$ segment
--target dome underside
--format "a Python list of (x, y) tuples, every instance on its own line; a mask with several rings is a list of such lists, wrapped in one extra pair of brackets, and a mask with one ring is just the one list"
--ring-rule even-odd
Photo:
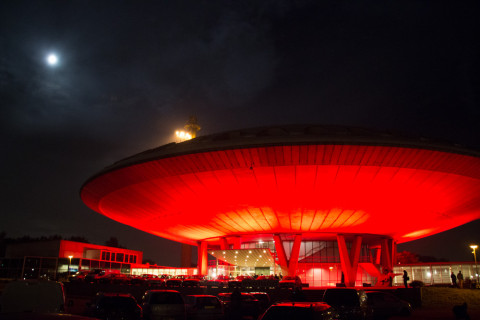
[(302, 144), (303, 145), (263, 146), (193, 153), (151, 160), (102, 173), (86, 183), (81, 192), (82, 199), (92, 209), (119, 222), (168, 239), (193, 244), (198, 240), (213, 239), (224, 236), (278, 233), (342, 233), (383, 234), (403, 242), (434, 234), (480, 218), (480, 158), (460, 154), (422, 149), (386, 146)]

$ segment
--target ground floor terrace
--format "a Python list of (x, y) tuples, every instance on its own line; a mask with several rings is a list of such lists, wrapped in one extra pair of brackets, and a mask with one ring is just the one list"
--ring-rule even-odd
[[(14, 259), (0, 259), (0, 278), (11, 279), (29, 278), (27, 279), (44, 278), (59, 280), (79, 270), (108, 269), (118, 270), (122, 273), (136, 275), (148, 274), (157, 275), (167, 274), (173, 276), (184, 275), (189, 276), (198, 274), (197, 268), (180, 268), (143, 264), (132, 265), (128, 264), (109, 263), (88, 259), (70, 259), (45, 257), (25, 257)], [(409, 283), (420, 281), (425, 285), (443, 285), (448, 286), (452, 284), (451, 275), (452, 271), (456, 276), (460, 270), (464, 277), (464, 288), (476, 287), (478, 273), (474, 262), (442, 262), (440, 263), (420, 263), (405, 265), (396, 264), (393, 268), (393, 277), (392, 286), (403, 286), (402, 274), (405, 269), (410, 277)], [(332, 287), (344, 283), (342, 276), (342, 264), (334, 261), (326, 263), (298, 263), (297, 268), (297, 274), (303, 283), (311, 287)], [(279, 267), (250, 267), (225, 264), (219, 259), (210, 260), (208, 268), (208, 278), (214, 278), (219, 275), (226, 275), (234, 277), (240, 275), (258, 276), (263, 275), (280, 276)], [(355, 286), (386, 286), (373, 277), (364, 269), (360, 267), (357, 271)]]
[(220, 275), (234, 277), (241, 275), (250, 276), (297, 276), (305, 283), (312, 287), (337, 286), (390, 286), (403, 285), (403, 271), (407, 271), (409, 278), (409, 282), (420, 281), (427, 285), (451, 283), (450, 274), (462, 271), (465, 281), (477, 282), (478, 272), (474, 262), (430, 263), (400, 266), (396, 261), (396, 242), (392, 239), (382, 235), (362, 234), (337, 234), (323, 235), (278, 234), (274, 235), (257, 235), (254, 239), (250, 238), (234, 237), (220, 239), (220, 244), (212, 245), (207, 242), (198, 242), (198, 274), (206, 275), (210, 278), (214, 278)]
[[(396, 264), (396, 243), (393, 239), (383, 235), (363, 234), (274, 234), (272, 235), (261, 235), (223, 238), (213, 244), (207, 241), (199, 242), (198, 247), (198, 273), (214, 277), (221, 275), (227, 276), (250, 275), (297, 276), (301, 278), (302, 282), (307, 283), (311, 286), (335, 286), (340, 283), (347, 286), (380, 285), (388, 286), (392, 284), (387, 278), (392, 277), (393, 269)], [(211, 260), (212, 256), (215, 261), (213, 267)]]

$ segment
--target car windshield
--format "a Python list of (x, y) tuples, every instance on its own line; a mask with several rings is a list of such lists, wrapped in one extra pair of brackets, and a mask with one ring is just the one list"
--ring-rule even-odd
[(262, 320), (306, 320), (313, 319), (313, 309), (311, 308), (300, 307), (284, 306), (276, 306), (270, 308), (266, 313)]
[(269, 297), (265, 294), (252, 294), (257, 300), (266, 301), (270, 300), (269, 299)]
[(152, 304), (183, 304), (184, 302), (180, 294), (175, 293), (171, 292), (163, 292), (159, 293), (153, 293), (151, 297), (150, 302)]
[(358, 297), (357, 293), (353, 290), (328, 290), (325, 292), (324, 301), (328, 304), (334, 306), (353, 306), (357, 305), (359, 300)]
[(221, 305), (218, 299), (214, 297), (197, 297), (196, 302), (196, 306), (198, 306), (200, 308), (207, 306), (213, 306), (219, 308), (221, 308)]
[(99, 307), (105, 308), (109, 308), (113, 307), (117, 308), (121, 307), (126, 308), (131, 307), (136, 305), (136, 302), (130, 297), (118, 296), (114, 296), (116, 297), (103, 297), (99, 302)]
[(221, 295), (217, 296), (223, 301), (230, 301), (230, 295)]

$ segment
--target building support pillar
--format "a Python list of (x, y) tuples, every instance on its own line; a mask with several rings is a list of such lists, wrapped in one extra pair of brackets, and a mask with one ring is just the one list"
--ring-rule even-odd
[(221, 250), (228, 250), (229, 248), (228, 242), (226, 238), (225, 237), (221, 237), (223, 238), (220, 238), (220, 244)]
[(282, 274), (284, 275), (288, 275), (289, 273), (288, 262), (286, 256), (285, 250), (283, 244), (283, 242), (278, 234), (276, 234), (272, 237), (274, 238), (276, 254), (277, 254), (278, 262), (280, 266)]
[(349, 253), (346, 243), (344, 235), (337, 235), (337, 240), (342, 269), (344, 276), (346, 286), (352, 287), (356, 285), (355, 284), (358, 266), (360, 255), (361, 249), (362, 237), (357, 235), (353, 239), (351, 248)]
[(374, 254), (374, 264), (379, 265), (381, 265), (381, 247), (382, 246), (373, 248)]
[(387, 239), (382, 239), (381, 244), (381, 265), (383, 270), (389, 269), (387, 270), (391, 271), (393, 270), (394, 261), (395, 257), (395, 244), (392, 239), (389, 239), (385, 238)]
[(236, 236), (238, 237), (234, 237), (233, 242), (234, 240), (233, 245), (233, 249), (238, 250), (242, 249), (241, 248), (241, 243), (242, 245), (241, 238), (240, 236)]
[(281, 268), (283, 275), (294, 276), (296, 275), (296, 270), (298, 265), (298, 261), (300, 250), (302, 235), (295, 235), (294, 241), (290, 255), (290, 259), (287, 259), (287, 257), (284, 246), (279, 234), (275, 234), (273, 237), (275, 242), (275, 248), (277, 255), (279, 264)]
[(198, 246), (197, 244), (198, 250), (198, 260), (197, 267), (198, 271), (197, 274), (202, 275), (207, 275), (208, 271), (208, 245), (206, 241), (198, 241)]
[(302, 237), (301, 235), (295, 235), (294, 242), (292, 248), (288, 265), (289, 267), (289, 275), (295, 275), (298, 264), (298, 260), (299, 256), (301, 243)]
[(392, 240), (392, 258), (391, 256), (392, 264), (392, 272), (393, 270), (393, 265), (394, 267), (397, 263), (397, 242)]

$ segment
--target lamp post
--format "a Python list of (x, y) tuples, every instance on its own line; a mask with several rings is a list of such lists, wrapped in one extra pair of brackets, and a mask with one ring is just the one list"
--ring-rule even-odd
[(70, 255), (68, 257), (69, 259), (68, 268), (67, 272), (68, 270), (68, 278), (70, 275), (70, 269), (71, 261), (73, 257), (74, 256)]
[(472, 252), (474, 255), (475, 267), (475, 271), (477, 280), (476, 283), (476, 287), (480, 286), (479, 285), (478, 280), (478, 272), (477, 263), (476, 254), (476, 250), (478, 246), (476, 245), (470, 245), (470, 248), (474, 250)]

